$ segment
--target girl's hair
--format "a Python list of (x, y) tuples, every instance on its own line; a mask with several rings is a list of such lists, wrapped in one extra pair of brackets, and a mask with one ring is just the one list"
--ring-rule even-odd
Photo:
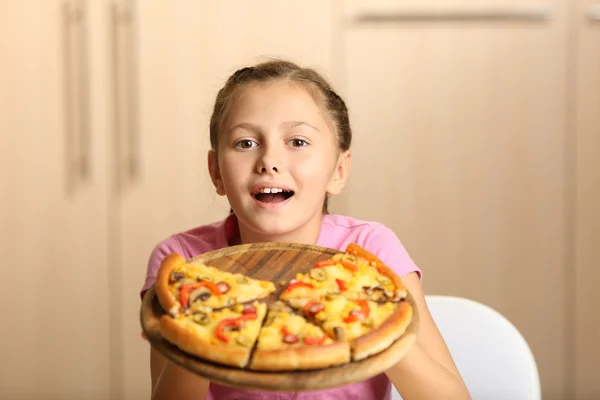
[[(352, 136), (347, 107), (342, 99), (332, 88), (325, 78), (311, 68), (303, 68), (292, 62), (283, 60), (272, 60), (240, 69), (230, 76), (223, 87), (218, 92), (210, 122), (210, 140), (212, 149), (217, 150), (219, 133), (228, 116), (229, 111), (233, 103), (238, 99), (244, 88), (252, 84), (265, 83), (280, 80), (287, 80), (300, 85), (311, 94), (317, 104), (326, 112), (329, 122), (333, 124), (338, 146), (341, 151), (345, 151), (350, 148)], [(325, 197), (323, 207), (323, 213), (328, 214), (328, 198)]]

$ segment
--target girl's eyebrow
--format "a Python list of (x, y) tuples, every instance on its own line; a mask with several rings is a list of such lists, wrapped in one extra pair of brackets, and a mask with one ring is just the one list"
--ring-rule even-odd
[[(229, 128), (227, 132), (230, 133), (237, 129), (245, 129), (251, 131), (255, 133), (260, 133), (261, 129), (257, 125), (250, 123), (244, 122), (234, 125), (233, 127)], [(306, 122), (302, 121), (287, 121), (283, 123), (282, 122), (281, 126), (291, 128), (295, 128), (295, 127), (304, 125), (309, 127), (313, 129), (318, 132), (320, 132), (318, 128)]]

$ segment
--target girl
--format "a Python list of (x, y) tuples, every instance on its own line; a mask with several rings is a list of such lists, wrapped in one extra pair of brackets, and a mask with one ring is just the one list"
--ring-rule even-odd
[(349, 217), (328, 214), (327, 199), (340, 193), (347, 182), (351, 163), (351, 132), (346, 105), (319, 74), (286, 61), (271, 61), (242, 69), (232, 75), (218, 94), (210, 123), (211, 150), (208, 155), (208, 168), (217, 193), (228, 198), (232, 211), (224, 220), (174, 235), (157, 245), (150, 257), (143, 294), (156, 278), (156, 272), (163, 258), (173, 251), (190, 258), (211, 250), (242, 243), (273, 241), (307, 243), (343, 250), (349, 242), (354, 242), (375, 254), (398, 274), (414, 297), (420, 313), (420, 329), (417, 342), (399, 363), (385, 373), (365, 381), (334, 389), (295, 393), (274, 393), (234, 389), (211, 383), (169, 362), (156, 351), (151, 350), (152, 398), (178, 400), (223, 399), (357, 399), (370, 400), (391, 398), (392, 383), (404, 399), (466, 399), (469, 395), (445, 344), (434, 323), (427, 308), (420, 283), (421, 272), (411, 259), (394, 233), (380, 223), (360, 221)]

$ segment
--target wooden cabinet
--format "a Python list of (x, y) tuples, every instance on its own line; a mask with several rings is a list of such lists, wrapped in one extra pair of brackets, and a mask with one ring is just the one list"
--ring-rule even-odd
[(4, 311), (0, 347), (3, 362), (0, 368), (0, 397), (15, 399), (42, 398), (46, 399), (111, 398), (109, 372), (111, 364), (109, 297), (108, 267), (108, 188), (106, 126), (104, 81), (101, 72), (106, 61), (102, 47), (105, 31), (90, 28), (100, 24), (101, 15), (93, 2), (30, 1), (2, 2), (0, 6), (0, 141), (0, 224), (0, 245), (4, 286), (1, 296)]
[(572, 13), (573, 37), (576, 41), (570, 53), (570, 65), (575, 78), (572, 83), (572, 100), (569, 111), (573, 117), (569, 129), (574, 135), (574, 141), (569, 148), (572, 152), (573, 180), (570, 189), (572, 203), (574, 207), (571, 216), (571, 228), (573, 233), (574, 255), (572, 263), (575, 267), (571, 272), (569, 281), (575, 301), (572, 307), (568, 326), (571, 331), (569, 343), (573, 346), (575, 367), (569, 372), (574, 384), (574, 398), (581, 399), (600, 398), (600, 386), (597, 378), (600, 371), (600, 348), (598, 344), (598, 332), (600, 328), (600, 315), (598, 308), (600, 297), (598, 290), (600, 275), (598, 264), (600, 257), (600, 114), (597, 109), (600, 102), (600, 3), (584, 0), (579, 0)]
[(568, 13), (566, 0), (548, 0), (531, 7), (516, 1), (495, 2), (496, 6), (467, 2), (417, 2), (353, 1), (346, 2), (344, 41), (345, 77), (343, 88), (349, 104), (354, 131), (353, 175), (335, 210), (366, 219), (380, 221), (392, 227), (422, 270), (425, 293), (463, 296), (488, 304), (509, 318), (527, 338), (539, 365), (545, 399), (566, 399), (566, 377), (570, 367), (566, 325), (571, 319), (573, 294), (565, 283), (569, 275), (568, 200), (569, 161), (566, 150), (573, 137), (566, 129), (568, 108)]

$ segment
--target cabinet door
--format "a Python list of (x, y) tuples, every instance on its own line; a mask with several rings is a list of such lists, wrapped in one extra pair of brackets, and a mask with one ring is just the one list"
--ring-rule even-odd
[(52, 0), (4, 2), (0, 5), (0, 130), (0, 191), (0, 251), (4, 276), (1, 294), (4, 314), (0, 338), (0, 399), (109, 399), (109, 330), (107, 266), (107, 184), (105, 144), (101, 135), (103, 126), (91, 124), (104, 103), (91, 98), (96, 84), (88, 79), (104, 64), (92, 54), (91, 46), (97, 36), (93, 34), (90, 11), (81, 3)]
[(328, 74), (331, 69), (331, 27), (329, 6), (318, 0), (298, 2), (229, 0), (216, 2), (136, 2), (133, 16), (138, 70), (139, 127), (137, 149), (132, 149), (139, 174), (131, 176), (125, 173), (120, 192), (120, 230), (115, 234), (120, 243), (121, 294), (124, 362), (123, 367), (125, 399), (148, 397), (150, 387), (148, 345), (140, 339), (139, 310), (139, 292), (145, 276), (148, 258), (153, 247), (161, 240), (175, 233), (224, 218), (230, 212), (226, 200), (216, 195), (208, 174), (207, 155), (209, 148), (209, 120), (217, 92), (230, 74), (243, 65), (268, 57), (288, 57), (303, 64), (314, 66)]
[(422, 270), (425, 293), (463, 296), (488, 304), (509, 318), (526, 337), (538, 361), (545, 399), (564, 399), (567, 353), (565, 331), (567, 305), (566, 268), (566, 152), (566, 1), (549, 0), (530, 10), (517, 1), (495, 2), (494, 8), (475, 2), (401, 2), (349, 2), (345, 34), (346, 67), (344, 89), (349, 103), (354, 132), (352, 177), (335, 210), (365, 219), (379, 221), (392, 227)]
[(575, 100), (572, 110), (575, 117), (572, 134), (576, 134), (575, 143), (575, 269), (574, 273), (576, 301), (572, 310), (575, 320), (571, 320), (569, 326), (574, 326), (574, 342), (576, 364), (571, 375), (575, 382), (575, 392), (572, 398), (583, 399), (600, 398), (600, 384), (597, 379), (600, 368), (600, 348), (598, 344), (598, 332), (600, 328), (600, 314), (598, 310), (600, 299), (597, 288), (600, 277), (598, 262), (600, 258), (600, 166), (600, 116), (597, 109), (600, 102), (600, 2), (581, 0), (572, 14), (576, 41), (574, 45), (573, 59), (575, 84)]

